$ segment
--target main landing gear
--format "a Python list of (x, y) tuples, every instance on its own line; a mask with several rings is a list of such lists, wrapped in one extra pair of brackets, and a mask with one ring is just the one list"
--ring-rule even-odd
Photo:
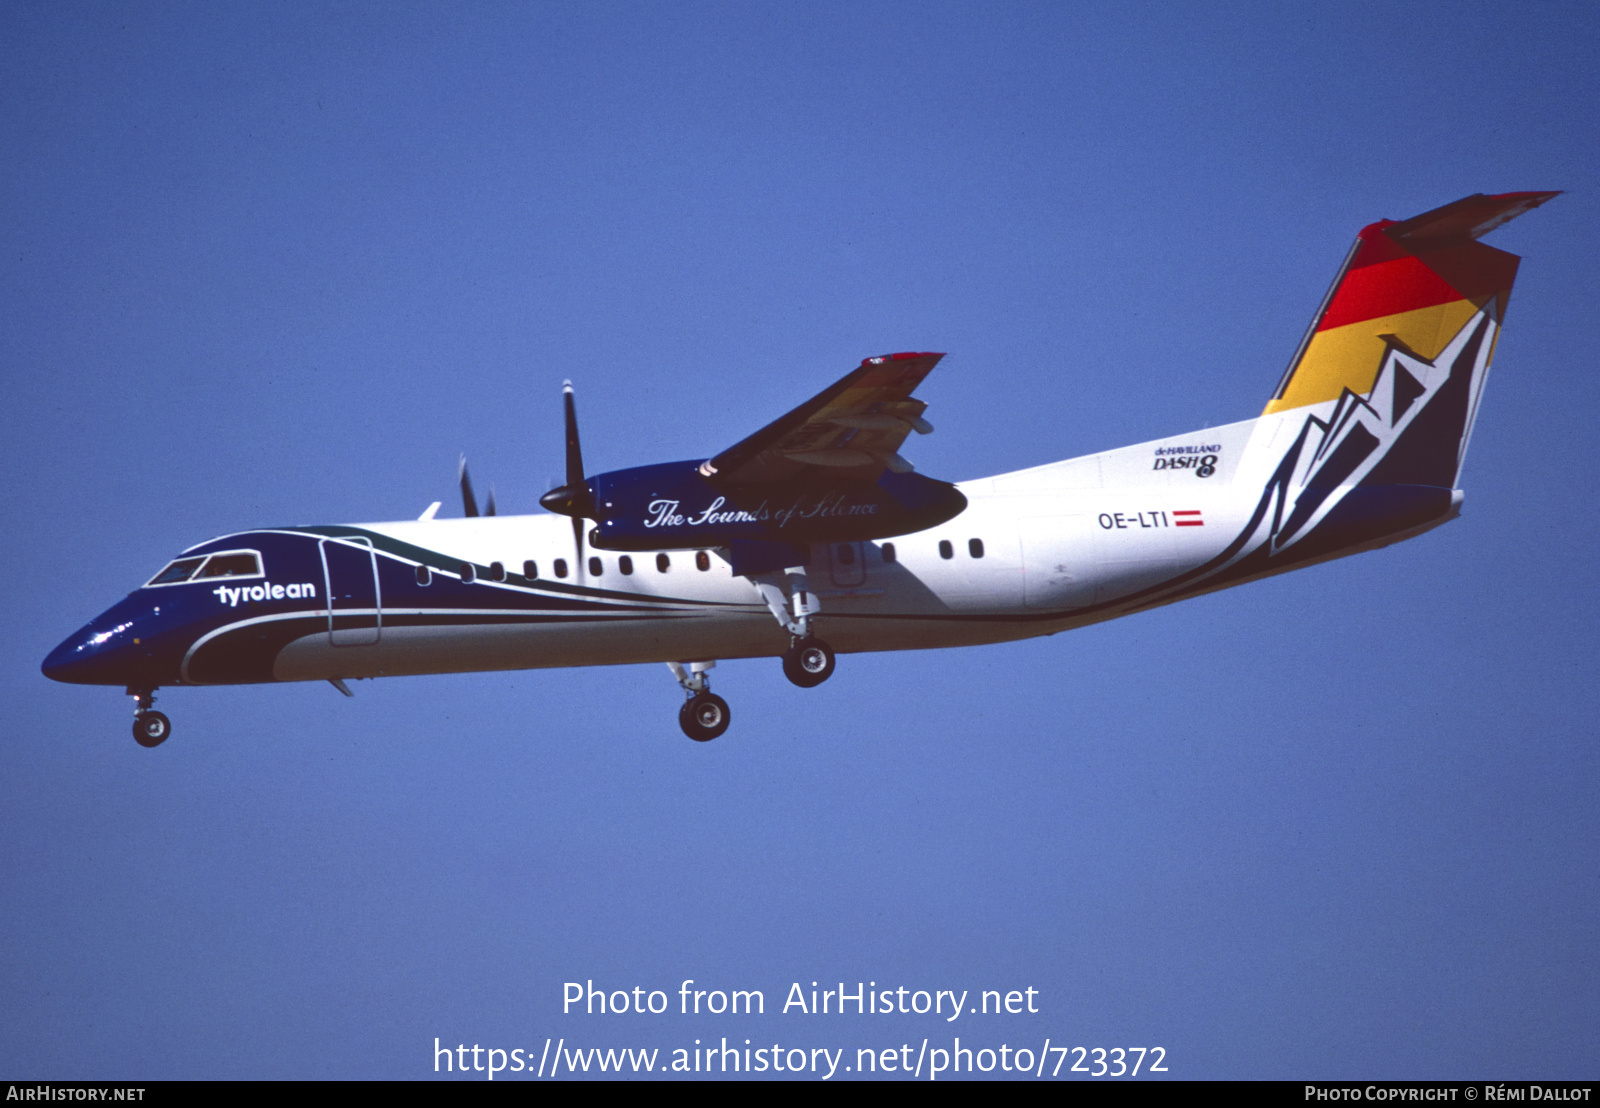
[(729, 726), (731, 715), (726, 701), (711, 692), (705, 672), (716, 665), (714, 661), (689, 663), (688, 667), (676, 662), (666, 663), (688, 696), (679, 713), (680, 727), (689, 738), (701, 742), (709, 741), (723, 734)]
[[(776, 621), (791, 635), (790, 646), (783, 656), (783, 671), (790, 681), (802, 689), (820, 685), (833, 674), (836, 663), (834, 649), (811, 633), (811, 619), (820, 612), (820, 603), (810, 590), (803, 567), (791, 567), (779, 573), (768, 573), (750, 577)], [(711, 693), (706, 672), (715, 666), (715, 662), (667, 663), (687, 697), (679, 712), (680, 727), (694, 741), (705, 742), (724, 734), (730, 724), (730, 711), (725, 700)]]
[(819, 685), (831, 676), (835, 667), (835, 653), (826, 643), (813, 637), (795, 638), (783, 659), (783, 670), (787, 678), (794, 684), (803, 688), (810, 688)]
[(167, 715), (153, 709), (155, 689), (141, 689), (129, 688), (128, 693), (135, 698), (136, 706), (133, 733), (135, 740), (143, 747), (152, 748), (161, 744), (170, 736), (172, 727)]
[(820, 601), (810, 589), (803, 567), (792, 567), (779, 574), (766, 575), (753, 581), (773, 616), (791, 636), (791, 645), (783, 657), (783, 671), (791, 682), (803, 689), (818, 686), (831, 676), (835, 667), (835, 654), (831, 647), (811, 634), (811, 620), (821, 609)]

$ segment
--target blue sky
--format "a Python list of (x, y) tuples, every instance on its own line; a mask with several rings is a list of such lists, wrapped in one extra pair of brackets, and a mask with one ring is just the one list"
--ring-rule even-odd
[[(8, 764), (0, 796), (0, 1077), (432, 1077), (434, 1037), (448, 1044), (690, 1047), (695, 1038), (854, 1049), (914, 1044), (1163, 1046), (1174, 1077), (1594, 1077), (1600, 942), (1595, 516), (1584, 491), (1593, 465), (1597, 19), (1591, 5), (619, 5), (8, 5), (0, 15), (0, 292), (5, 405)], [(162, 691), (176, 735), (155, 752), (134, 745), (121, 691), (53, 685), (37, 669), (48, 649), (192, 543), (251, 526), (409, 518), (453, 493), (459, 452), (507, 511), (530, 511), (562, 472), (559, 383), (575, 380), (588, 465), (596, 470), (716, 453), (876, 353), (949, 351), (921, 390), (938, 433), (909, 444), (921, 472), (957, 481), (1257, 415), (1357, 229), (1474, 193), (1569, 189), (1489, 240), (1525, 258), (1466, 466), (1463, 518), (1415, 541), (1067, 635), (977, 650), (848, 656), (823, 688), (796, 690), (769, 658), (716, 669), (734, 728), (704, 747), (677, 732), (678, 689), (661, 666), (364, 681), (351, 701), (318, 684)], [(793, 981), (1039, 991), (1039, 1012), (955, 1027), (923, 1016), (808, 1018), (776, 1011)], [(766, 993), (762, 1018), (562, 1015), (564, 981), (675, 991), (683, 979)]]

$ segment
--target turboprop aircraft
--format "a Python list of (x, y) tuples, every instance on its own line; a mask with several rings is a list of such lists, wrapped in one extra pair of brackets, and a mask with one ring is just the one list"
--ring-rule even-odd
[(913, 352), (870, 358), (822, 393), (717, 455), (585, 476), (570, 383), (564, 393), (567, 481), (540, 499), (551, 515), (497, 515), (492, 496), (480, 516), (464, 460), (459, 473), (465, 518), (437, 519), (438, 502), (411, 522), (265, 528), (194, 545), (48, 655), (42, 672), (57, 681), (124, 686), (136, 702), (134, 737), (146, 747), (165, 741), (172, 725), (152, 704), (158, 686), (326, 680), (347, 695), (349, 678), (665, 661), (685, 692), (679, 725), (700, 742), (724, 733), (731, 713), (706, 676), (718, 659), (779, 656), (789, 680), (808, 688), (828, 679), (838, 653), (978, 645), (1056, 633), (1413, 537), (1456, 517), (1463, 499), (1457, 481), (1519, 259), (1476, 240), (1557, 193), (1474, 195), (1401, 222), (1382, 221), (1363, 228), (1265, 409), (1258, 418), (955, 485), (916, 473), (899, 452), (910, 433), (932, 431), (913, 392), (943, 355)]

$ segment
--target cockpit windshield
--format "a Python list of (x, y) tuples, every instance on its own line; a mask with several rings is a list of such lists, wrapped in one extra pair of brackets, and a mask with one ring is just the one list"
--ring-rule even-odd
[(176, 559), (149, 581), (147, 585), (159, 585), (176, 583), (188, 580), (195, 570), (205, 559), (205, 557)]
[(255, 552), (232, 552), (215, 554), (209, 558), (202, 569), (196, 574), (196, 578), (238, 577), (259, 576), (261, 572), (259, 557)]
[(260, 554), (255, 551), (227, 551), (213, 554), (180, 558), (170, 563), (148, 582), (146, 587), (176, 584), (198, 579), (253, 577), (262, 576)]

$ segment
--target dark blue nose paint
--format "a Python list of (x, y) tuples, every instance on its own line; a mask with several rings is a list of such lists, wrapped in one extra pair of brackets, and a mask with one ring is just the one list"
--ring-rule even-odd
[(51, 651), (41, 666), (44, 675), (54, 680), (79, 684), (150, 686), (170, 682), (177, 675), (160, 658), (161, 632), (172, 620), (163, 618), (159, 608), (146, 593), (135, 593), (94, 619)]

